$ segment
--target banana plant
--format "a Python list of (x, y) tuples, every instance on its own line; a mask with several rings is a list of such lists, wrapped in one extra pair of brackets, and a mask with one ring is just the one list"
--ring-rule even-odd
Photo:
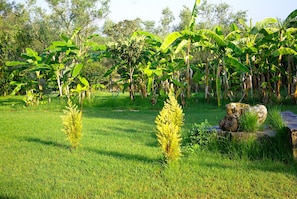
[(231, 67), (233, 67), (233, 70), (242, 73), (246, 73), (250, 71), (247, 66), (239, 61), (237, 57), (239, 57), (242, 53), (241, 49), (239, 48), (233, 40), (236, 38), (239, 33), (236, 29), (230, 33), (226, 36), (224, 36), (220, 28), (221, 27), (216, 27), (214, 31), (206, 29), (198, 30), (197, 33), (201, 35), (204, 39), (203, 45), (213, 51), (216, 56), (214, 59), (217, 61), (215, 73), (215, 77), (217, 104), (219, 106), (221, 106), (221, 92), (222, 88), (221, 79), (221, 73), (222, 75), (223, 83), (225, 87), (224, 94), (225, 92), (225, 97), (228, 95), (230, 87), (229, 82), (229, 75), (230, 77), (229, 71), (231, 71)]
[(17, 93), (24, 87), (25, 87), (26, 92), (32, 89), (35, 90), (38, 88), (38, 92), (41, 98), (43, 93), (44, 88), (43, 87), (42, 81), (41, 79), (46, 76), (45, 72), (50, 70), (50, 66), (46, 64), (42, 56), (39, 56), (37, 52), (30, 48), (26, 48), (26, 53), (21, 54), (21, 56), (26, 60), (22, 62), (14, 61), (10, 61), (6, 62), (6, 65), (13, 68), (14, 71), (18, 71), (18, 78), (21, 78), (21, 81), (14, 81), (10, 82), (10, 84), (15, 85), (17, 85), (16, 86), (12, 92), (11, 95), (15, 95)]
[[(291, 22), (296, 18), (297, 14), (297, 9), (290, 13), (283, 23), (279, 21), (278, 25), (278, 29), (275, 30), (277, 34), (278, 39), (278, 49), (275, 50), (272, 55), (277, 58), (277, 63), (279, 68), (282, 68), (282, 61), (284, 56), (297, 55), (297, 52), (292, 44), (296, 41), (296, 37), (297, 29), (296, 27), (290, 27)], [(280, 93), (282, 76), (281, 72), (278, 73), (277, 92), (277, 98), (280, 99), (281, 95)], [(291, 72), (291, 68), (288, 68), (289, 73), (288, 77), (289, 81), (293, 82), (292, 81)], [(288, 90), (290, 96), (290, 89), (288, 89)], [(281, 71), (283, 70), (278, 70)]]
[(167, 51), (169, 47), (170, 46), (177, 41), (176, 48), (174, 54), (179, 54), (180, 52), (183, 56), (184, 61), (186, 66), (186, 73), (187, 93), (187, 98), (191, 98), (191, 80), (190, 73), (191, 69), (190, 68), (191, 50), (191, 46), (192, 42), (197, 42), (201, 39), (200, 35), (195, 34), (194, 32), (194, 28), (196, 23), (196, 19), (198, 15), (198, 11), (197, 8), (200, 3), (200, 0), (195, 0), (191, 16), (191, 19), (188, 26), (185, 30), (178, 32), (174, 32), (168, 35), (164, 40), (160, 48), (163, 52)]
[[(277, 100), (280, 100), (281, 96), (281, 88), (283, 76), (287, 74), (287, 79), (292, 83), (292, 72), (291, 68), (285, 68), (283, 57), (288, 56), (296, 55), (294, 43), (296, 37), (297, 29), (293, 27), (288, 27), (292, 19), (296, 17), (297, 11), (295, 10), (288, 16), (284, 22), (281, 22), (275, 19), (274, 19), (273, 23), (270, 23), (269, 26), (261, 24), (256, 24), (256, 30), (262, 34), (258, 42), (258, 47), (262, 52), (261, 56), (267, 58), (264, 60), (268, 63), (267, 66), (267, 81), (269, 89), (269, 97), (273, 93), (271, 83), (274, 83), (274, 88)], [(288, 94), (290, 94), (290, 89), (288, 89)]]
[[(145, 42), (146, 43), (144, 51), (144, 57), (142, 66), (139, 71), (143, 74), (142, 82), (146, 82), (147, 93), (151, 93), (151, 98), (152, 104), (155, 104), (157, 98), (156, 94), (158, 93), (163, 97), (167, 95), (169, 90), (168, 85), (169, 81), (175, 82), (172, 78), (172, 69), (176, 67), (173, 66), (177, 63), (173, 60), (171, 51), (169, 50), (166, 52), (161, 51), (160, 48), (162, 41), (160, 37), (156, 35), (147, 32), (139, 31), (134, 33), (136, 35), (142, 35), (146, 37)], [(157, 93), (157, 87), (160, 90)]]
[[(10, 83), (16, 85), (16, 86), (12, 93), (16, 94), (22, 87), (27, 86), (26, 90), (35, 88), (33, 86), (28, 86), (33, 83), (38, 85), (39, 92), (42, 93), (43, 88), (40, 80), (44, 77), (48, 80), (52, 78), (50, 75), (54, 75), (59, 89), (59, 95), (63, 97), (63, 86), (66, 91), (65, 94), (70, 95), (68, 86), (77, 78), (83, 86), (84, 84), (84, 88), (89, 86), (88, 81), (84, 78), (79, 75), (84, 65), (85, 58), (82, 54), (80, 49), (73, 43), (73, 36), (70, 38), (63, 36), (61, 41), (55, 41), (39, 55), (37, 52), (30, 48), (26, 48), (26, 53), (23, 53), (22, 56), (25, 60), (24, 62), (7, 62), (6, 65), (13, 67), (17, 70), (20, 71), (19, 75), (24, 77), (22, 82), (18, 82), (14, 81)], [(24, 78), (29, 76), (34, 71), (36, 79), (29, 81)]]
[[(71, 94), (71, 92), (78, 93), (80, 96), (82, 92), (88, 91), (90, 87), (89, 83), (86, 78), (80, 76), (81, 72), (87, 61), (89, 59), (87, 51), (89, 50), (87, 49), (95, 46), (89, 41), (89, 37), (86, 41), (85, 44), (80, 47), (76, 46), (73, 40), (74, 40), (79, 31), (80, 30), (76, 30), (70, 38), (62, 35), (62, 40), (52, 42), (50, 46), (45, 50), (48, 55), (47, 60), (51, 68), (55, 75), (57, 83), (59, 90), (59, 95), (63, 96), (65, 93), (68, 98)], [(76, 79), (80, 81), (78, 82), (75, 89), (70, 89), (69, 86), (71, 83), (75, 82)]]
[[(250, 26), (241, 20), (239, 21), (243, 28), (241, 32), (241, 38), (236, 41), (243, 51), (243, 55), (242, 59), (245, 60), (246, 64), (250, 70), (249, 76), (252, 79), (250, 87), (251, 92), (251, 96), (253, 99), (253, 90), (257, 88), (257, 90), (264, 102), (267, 101), (272, 92), (271, 79), (270, 75), (275, 67), (268, 62), (270, 54), (270, 47), (268, 39), (270, 37), (268, 33), (265, 28), (273, 26), (277, 21), (275, 18), (266, 18), (259, 22), (258, 21), (254, 26), (250, 20)], [(248, 95), (248, 91), (246, 88), (244, 96), (247, 97)]]

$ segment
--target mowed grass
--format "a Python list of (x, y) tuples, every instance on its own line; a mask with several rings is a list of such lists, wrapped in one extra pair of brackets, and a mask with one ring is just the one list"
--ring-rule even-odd
[[(230, 159), (218, 153), (203, 151), (192, 153), (186, 153), (177, 164), (169, 166), (163, 163), (161, 154), (154, 131), (155, 126), (154, 121), (162, 106), (162, 102), (155, 107), (151, 107), (148, 102), (135, 102), (131, 103), (126, 95), (117, 97), (106, 94), (101, 94), (89, 104), (86, 103), (83, 113), (83, 136), (81, 142), (82, 146), (76, 150), (71, 150), (62, 129), (61, 115), (64, 102), (54, 102), (50, 104), (24, 108), (20, 99), (16, 98), (0, 98), (0, 198), (297, 198), (297, 166), (293, 164), (287, 164), (270, 160), (251, 161), (239, 159)], [(206, 119), (215, 126), (225, 114), (224, 108), (218, 108), (214, 105), (197, 102), (188, 105), (184, 108), (185, 118), (184, 135), (194, 122), (199, 123)]]

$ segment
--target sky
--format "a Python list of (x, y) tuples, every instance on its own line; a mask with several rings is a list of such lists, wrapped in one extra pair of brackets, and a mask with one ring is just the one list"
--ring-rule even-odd
[[(110, 11), (109, 18), (114, 21), (117, 22), (127, 19), (132, 20), (138, 18), (145, 20), (152, 20), (156, 22), (160, 21), (162, 14), (162, 10), (168, 6), (174, 14), (177, 21), (179, 18), (179, 14), (182, 9), (184, 5), (192, 9), (194, 4), (195, 0), (110, 0)], [(297, 9), (297, 0), (208, 0), (209, 3), (225, 3), (229, 4), (234, 12), (241, 10), (247, 10), (248, 20), (250, 19), (254, 22), (260, 21), (265, 18), (272, 17), (283, 19), (285, 19), (293, 10)], [(37, 0), (38, 4), (42, 6), (46, 4), (44, 0)], [(16, 2), (24, 2), (27, 0), (16, 0)]]
[[(162, 10), (168, 6), (174, 14), (176, 19), (179, 19), (179, 14), (182, 9), (184, 5), (192, 9), (194, 4), (195, 0), (111, 0), (110, 5), (110, 10), (111, 12), (109, 16), (113, 21), (120, 21), (126, 19), (134, 19), (138, 17), (144, 20), (153, 20), (157, 22), (160, 21)], [(260, 21), (265, 18), (272, 17), (284, 19), (294, 10), (297, 9), (297, 0), (208, 0), (208, 2), (216, 4), (221, 3), (225, 3), (229, 4), (234, 12), (241, 10), (247, 10), (248, 18), (255, 22)]]

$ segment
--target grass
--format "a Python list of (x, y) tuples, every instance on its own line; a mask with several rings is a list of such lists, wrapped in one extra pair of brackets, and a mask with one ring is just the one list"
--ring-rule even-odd
[(280, 130), (285, 127), (285, 124), (281, 116), (279, 108), (274, 107), (270, 109), (268, 113), (267, 122), (269, 126), (273, 129), (278, 130)]
[(239, 119), (240, 126), (240, 130), (247, 132), (257, 132), (259, 130), (260, 126), (260, 124), (258, 124), (258, 116), (256, 112), (251, 111), (247, 111), (241, 115)]
[[(231, 159), (227, 156), (215, 152), (203, 151), (185, 154), (178, 163), (169, 167), (162, 162), (162, 155), (155, 136), (155, 126), (154, 121), (162, 106), (161, 99), (155, 107), (151, 107), (148, 102), (141, 103), (139, 98), (134, 104), (129, 101), (128, 96), (122, 95), (114, 97), (109, 94), (101, 93), (93, 99), (93, 103), (85, 104), (83, 112), (83, 136), (81, 141), (82, 147), (72, 151), (62, 130), (62, 108), (67, 103), (53, 100), (50, 104), (24, 108), (21, 98), (0, 97), (0, 198), (297, 198), (297, 165), (292, 163), (285, 163), (268, 159), (253, 161), (241, 159)], [(192, 127), (193, 123), (199, 123), (207, 120), (213, 125), (217, 125), (220, 119), (224, 117), (226, 111), (211, 104), (193, 102), (184, 108), (185, 118), (184, 135)], [(296, 112), (296, 108), (292, 106), (292, 111)]]

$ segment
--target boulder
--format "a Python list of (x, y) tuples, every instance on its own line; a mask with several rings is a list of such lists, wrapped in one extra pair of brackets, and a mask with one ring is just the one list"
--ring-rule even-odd
[(247, 111), (252, 111), (257, 113), (258, 117), (258, 123), (261, 124), (265, 122), (267, 115), (267, 108), (263, 105), (250, 106), (249, 104), (241, 103), (230, 103), (226, 105), (226, 115), (223, 120), (220, 121), (219, 126), (223, 131), (229, 131), (234, 132), (238, 131), (240, 125), (239, 124), (239, 120), (242, 114), (246, 112)]

